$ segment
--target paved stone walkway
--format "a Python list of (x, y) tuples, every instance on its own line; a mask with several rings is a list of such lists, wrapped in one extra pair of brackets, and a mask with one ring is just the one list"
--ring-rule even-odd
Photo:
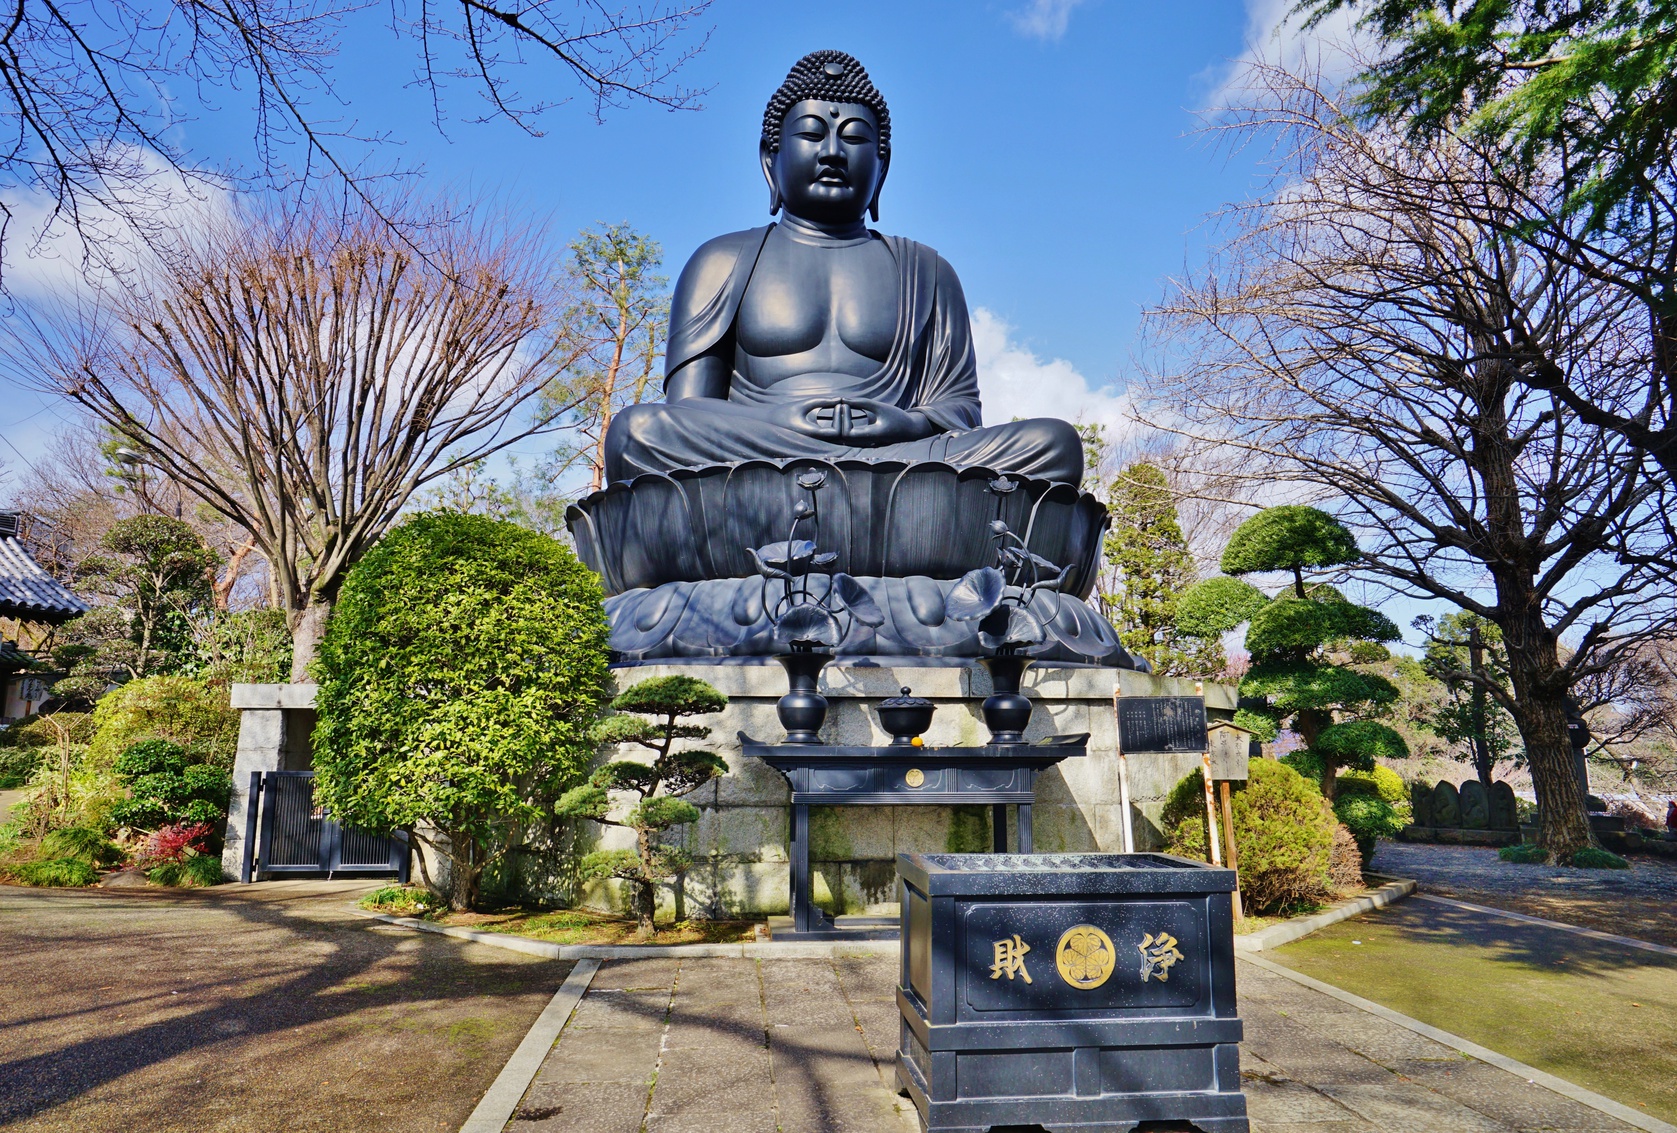
[[(507, 1128), (508, 1133), (904, 1133), (919, 1128), (910, 1103), (895, 1096), (892, 1069), (897, 1039), (894, 956), (833, 961), (681, 959), (606, 962)], [(1239, 965), (1239, 998), (1248, 1031), (1241, 1062), (1255, 1133), (1624, 1133), (1632, 1127), (1251, 964)]]

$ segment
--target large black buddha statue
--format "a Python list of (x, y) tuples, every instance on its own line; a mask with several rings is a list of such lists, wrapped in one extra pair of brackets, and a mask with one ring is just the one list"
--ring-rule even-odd
[(766, 107), (760, 147), (772, 214), (785, 212), (781, 223), (714, 238), (696, 252), (680, 276), (674, 296), (666, 356), (666, 403), (635, 406), (615, 419), (606, 442), (608, 479), (755, 458), (930, 460), (1003, 470), (1075, 485), (1082, 478), (1083, 456), (1077, 432), (1065, 421), (1042, 419), (983, 427), (968, 312), (959, 281), (949, 264), (930, 247), (866, 229), (864, 215), (876, 211), (890, 161), (890, 116), (885, 102), (857, 61), (841, 52), (821, 50), (800, 60)]
[(930, 247), (870, 230), (890, 162), (890, 118), (886, 103), (856, 59), (839, 51), (817, 51), (798, 61), (765, 109), (759, 153), (777, 223), (712, 239), (692, 256), (675, 287), (666, 355), (665, 402), (632, 406), (615, 417), (605, 441), (607, 488), (579, 502), (567, 515), (580, 553), (605, 578), (618, 661), (762, 654), (775, 651), (749, 549), (787, 538), (789, 517), (810, 514), (813, 525), (801, 531), (838, 556), (834, 569), (858, 578), (884, 612), (883, 626), (854, 626), (838, 652), (874, 656), (978, 656), (975, 627), (944, 618), (944, 597), (963, 572), (993, 559), (992, 523), (1002, 519), (1042, 558), (1070, 567), (1038, 657), (1129, 665), (1109, 626), (1080, 600), (1092, 588), (1106, 511), (1079, 489), (1084, 458), (1078, 432), (1064, 420), (1040, 419), (983, 426), (967, 305), (953, 268)]

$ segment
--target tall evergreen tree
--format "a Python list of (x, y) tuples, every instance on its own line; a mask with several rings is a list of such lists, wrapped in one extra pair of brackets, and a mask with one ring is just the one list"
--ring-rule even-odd
[(1197, 580), (1196, 565), (1181, 528), (1177, 510), (1163, 471), (1149, 463), (1130, 464), (1114, 481), (1108, 499), (1114, 522), (1106, 540), (1105, 554), (1119, 589), (1102, 597), (1109, 616), (1117, 623), (1121, 642), (1131, 654), (1145, 658), (1155, 673), (1162, 675), (1203, 675), (1219, 672), (1227, 665), (1219, 639), (1190, 637), (1176, 629), (1176, 607), (1179, 596)]

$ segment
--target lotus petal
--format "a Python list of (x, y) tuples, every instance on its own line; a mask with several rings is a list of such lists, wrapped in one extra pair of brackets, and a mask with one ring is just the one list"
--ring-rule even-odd
[(774, 635), (777, 644), (788, 646), (807, 645), (821, 645), (836, 648), (840, 639), (840, 627), (834, 615), (822, 607), (811, 604), (801, 604), (791, 608), (776, 622)]
[(856, 620), (871, 627), (878, 627), (884, 623), (884, 615), (870, 593), (851, 574), (839, 573), (832, 576), (831, 591)]
[(945, 600), (945, 613), (948, 618), (960, 621), (968, 621), (984, 617), (993, 611), (1002, 598), (1006, 581), (1000, 571), (993, 567), (983, 567), (968, 572), (952, 587)]

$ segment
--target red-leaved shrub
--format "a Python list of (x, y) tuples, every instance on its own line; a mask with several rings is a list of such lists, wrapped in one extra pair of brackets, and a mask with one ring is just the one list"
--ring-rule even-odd
[(139, 864), (142, 869), (148, 869), (165, 864), (181, 862), (189, 852), (200, 854), (208, 852), (208, 843), (214, 831), (212, 824), (200, 822), (164, 826), (148, 837), (139, 857)]

